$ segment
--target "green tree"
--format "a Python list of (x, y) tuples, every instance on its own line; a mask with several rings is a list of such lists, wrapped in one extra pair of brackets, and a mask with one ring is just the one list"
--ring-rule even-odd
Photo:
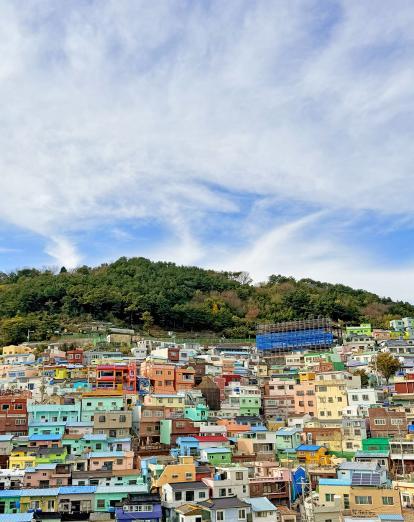
[(143, 327), (144, 331), (148, 334), (150, 333), (150, 329), (153, 324), (154, 324), (154, 320), (153, 317), (149, 311), (144, 311), (141, 316), (141, 320), (143, 321)]
[(359, 369), (353, 372), (354, 375), (359, 375), (361, 378), (361, 387), (363, 388), (367, 388), (369, 384), (369, 377), (365, 370), (363, 369)]
[(385, 379), (387, 384), (389, 383), (389, 379), (401, 368), (401, 364), (398, 359), (394, 357), (394, 356), (387, 352), (380, 352), (375, 358), (373, 367), (380, 372)]

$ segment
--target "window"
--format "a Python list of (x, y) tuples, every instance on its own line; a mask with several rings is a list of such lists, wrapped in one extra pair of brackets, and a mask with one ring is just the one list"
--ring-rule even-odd
[(199, 495), (199, 499), (204, 499), (206, 497), (206, 493), (204, 491), (200, 491), (198, 497)]
[(185, 475), (187, 480), (188, 480), (192, 479), (193, 475), (192, 472), (187, 472)]
[(182, 499), (182, 492), (175, 492), (175, 501), (181, 501)]
[(370, 496), (355, 496), (355, 503), (359, 505), (368, 505), (372, 504), (372, 497)]
[(358, 401), (358, 395), (352, 395), (352, 400), (354, 401)]
[(333, 502), (334, 500), (334, 494), (328, 493), (326, 494), (325, 495), (325, 501), (328, 502)]
[(397, 418), (392, 418), (391, 421), (391, 425), (399, 425), (403, 424), (403, 419)]
[(239, 520), (245, 520), (246, 518), (246, 510), (244, 509), (239, 509), (238, 516)]
[(23, 409), (23, 405), (21, 404), (15, 404), (14, 409), (17, 410), (21, 410)]
[(99, 422), (106, 422), (106, 417), (101, 415), (100, 417), (99, 415), (99, 419), (98, 417)]
[(97, 508), (100, 509), (104, 509), (105, 507), (105, 499), (98, 499), (97, 502)]
[(225, 497), (226, 495), (226, 489), (224, 488), (220, 488), (219, 491), (219, 497)]
[(394, 505), (394, 498), (389, 496), (385, 496), (387, 497), (382, 497), (382, 501), (383, 505)]
[(386, 420), (382, 418), (376, 418), (378, 419), (374, 419), (374, 424), (377, 425), (386, 425)]
[(55, 502), (53, 500), (49, 500), (48, 503), (48, 511), (50, 512), (52, 511), (53, 513), (55, 506)]
[(236, 478), (236, 480), (243, 480), (243, 472), (236, 472), (235, 476)]
[(224, 511), (216, 511), (216, 521), (219, 522), (223, 521), (225, 520), (224, 515)]
[(124, 423), (126, 422), (126, 416), (124, 415), (120, 415), (119, 418), (119, 422)]
[(367, 394), (363, 394), (362, 396), (362, 400), (367, 401), (369, 400), (369, 396)]

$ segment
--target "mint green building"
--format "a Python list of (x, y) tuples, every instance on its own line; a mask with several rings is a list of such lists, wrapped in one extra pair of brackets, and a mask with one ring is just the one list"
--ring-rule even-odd
[(197, 422), (207, 421), (208, 419), (209, 412), (209, 408), (203, 404), (198, 404), (194, 407), (186, 407), (184, 410), (184, 418), (190, 419), (191, 420)]
[(104, 512), (108, 511), (115, 506), (115, 504), (127, 498), (128, 494), (148, 493), (148, 486), (145, 484), (135, 484), (137, 485), (113, 486), (97, 486), (94, 497), (94, 511), (100, 512)]
[(240, 414), (242, 416), (255, 416), (259, 415), (260, 411), (261, 403), (261, 398), (257, 396), (252, 396), (246, 395), (248, 396), (241, 396), (239, 404)]
[(81, 418), (82, 422), (88, 422), (92, 421), (95, 413), (102, 411), (119, 411), (123, 409), (125, 405), (123, 395), (117, 396), (108, 396), (104, 397), (100, 396), (94, 397), (83, 397), (81, 400)]
[(49, 423), (70, 422), (76, 422), (80, 421), (81, 409), (81, 405), (79, 401), (74, 404), (28, 404), (28, 413), (29, 423), (33, 422), (38, 423)]

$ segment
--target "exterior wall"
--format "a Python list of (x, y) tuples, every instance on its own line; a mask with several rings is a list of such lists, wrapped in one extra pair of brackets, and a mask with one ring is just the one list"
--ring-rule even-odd
[(310, 379), (308, 380), (303, 379), (295, 386), (294, 403), (294, 410), (296, 415), (307, 415), (316, 416), (317, 412), (317, 408), (315, 392), (315, 381)]
[(152, 486), (158, 488), (167, 483), (174, 483), (188, 481), (195, 481), (196, 471), (195, 465), (191, 457), (182, 457), (180, 464), (167, 465), (161, 474), (158, 479), (153, 480)]
[(6, 395), (0, 395), (0, 435), (9, 433), (12, 434), (26, 434), (28, 430), (27, 395), (4, 394)]
[(368, 413), (370, 431), (373, 438), (380, 438), (382, 437), (393, 438), (406, 432), (407, 420), (405, 412), (391, 410), (380, 407), (369, 408)]

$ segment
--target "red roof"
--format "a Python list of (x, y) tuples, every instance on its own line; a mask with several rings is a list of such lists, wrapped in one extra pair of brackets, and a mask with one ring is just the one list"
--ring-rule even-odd
[(194, 438), (200, 442), (228, 442), (228, 438), (224, 436), (193, 436), (193, 438)]

